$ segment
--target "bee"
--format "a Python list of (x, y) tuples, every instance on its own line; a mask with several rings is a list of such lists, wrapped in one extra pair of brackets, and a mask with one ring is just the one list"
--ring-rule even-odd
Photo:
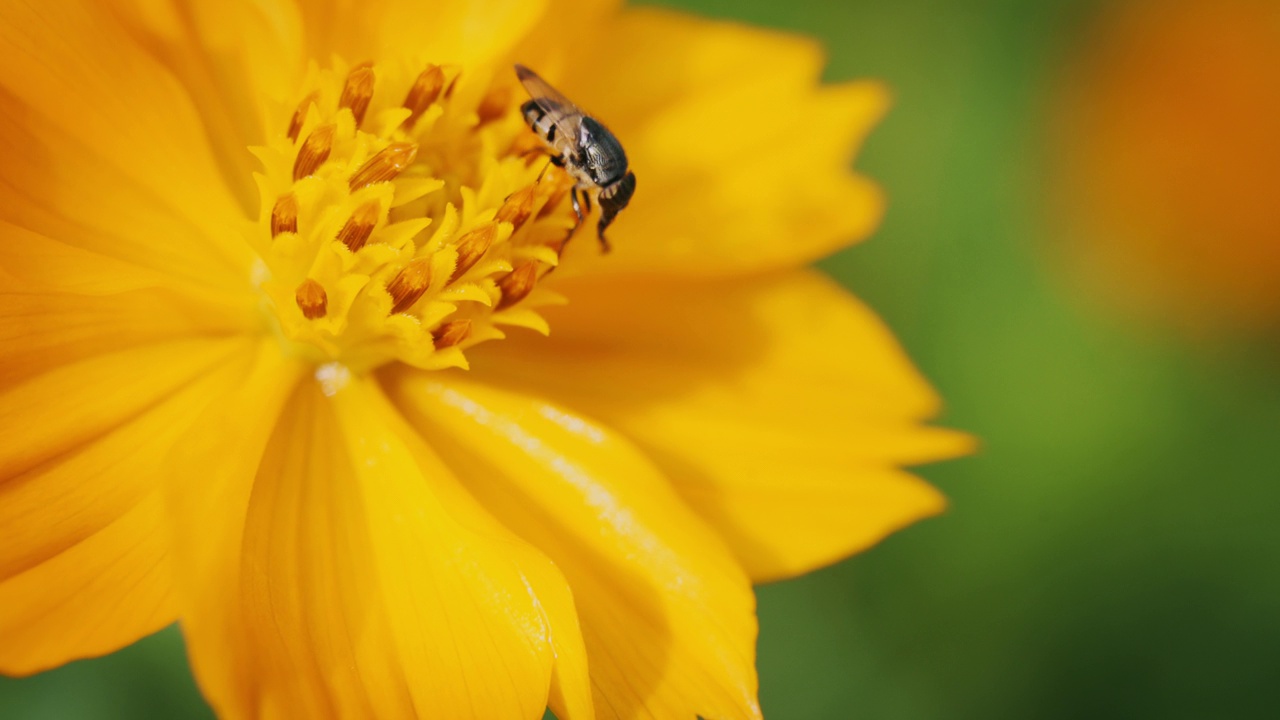
[(627, 157), (619, 141), (603, 124), (584, 112), (534, 72), (523, 65), (516, 64), (515, 69), (517, 76), (532, 98), (521, 106), (522, 115), (533, 131), (542, 139), (552, 152), (551, 163), (566, 170), (576, 182), (570, 194), (576, 220), (570, 236), (582, 225), (585, 215), (592, 211), (590, 191), (595, 189), (602, 213), (596, 229), (603, 253), (611, 249), (605, 237), (605, 230), (628, 204), (636, 187), (635, 174), (629, 170)]

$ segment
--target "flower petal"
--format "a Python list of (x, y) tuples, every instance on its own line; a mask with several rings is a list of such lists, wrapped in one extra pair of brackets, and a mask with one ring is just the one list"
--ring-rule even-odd
[[(177, 79), (194, 105), (227, 187), (233, 192), (247, 216), (257, 216), (258, 193), (252, 178), (259, 165), (248, 148), (265, 145), (269, 106), (297, 103), (295, 94), (304, 68), (301, 21), (296, 6), (286, 0), (225, 0), (215, 3), (180, 0), (110, 0), (110, 11), (136, 44), (166, 68)], [(283, 134), (284, 126), (273, 130)], [(327, 58), (328, 53), (312, 57)]]
[(437, 449), (489, 511), (553, 559), (568, 579), (578, 606), (590, 661), (598, 715), (610, 718), (655, 717), (757, 718), (754, 601), (747, 579), (719, 540), (692, 514), (642, 455), (620, 438), (562, 410), (527, 397), (474, 384), (459, 375), (398, 369), (384, 377), (390, 395), (423, 436), (435, 439)]
[(207, 403), (236, 383), (239, 365), (229, 361), (246, 346), (228, 340), (147, 346), (97, 358), (48, 373), (0, 395), (0, 421), (6, 429), (6, 442), (0, 456), (0, 523), (5, 539), (0, 547), (0, 670), (7, 673), (33, 673), (73, 659), (110, 652), (166, 625), (175, 618), (159, 492), (164, 455), (183, 427), (190, 424)]
[(58, 242), (0, 220), (0, 345), (5, 348), (0, 360), (0, 390), (59, 366), (107, 353), (183, 337), (230, 335), (256, 331), (260, 321), (252, 295), (205, 293), (157, 273)]
[(548, 339), (509, 338), (499, 347), (472, 350), (472, 368), (493, 381), (542, 393), (625, 432), (661, 463), (683, 497), (726, 537), (756, 582), (789, 576), (832, 562), (875, 542), (891, 531), (942, 509), (938, 492), (894, 467), (951, 457), (971, 451), (971, 440), (958, 433), (921, 427), (920, 421), (938, 412), (938, 399), (876, 317), (835, 284), (813, 272), (799, 272), (751, 281), (625, 285), (580, 281), (557, 289), (573, 299), (570, 306), (546, 310), (554, 334)]
[(221, 180), (195, 107), (171, 74), (138, 46), (113, 14), (98, 3), (83, 1), (38, 4), (8, 3), (0, 4), (0, 51), (7, 60), (0, 68), (0, 149), (6, 160), (0, 167), (0, 220), (74, 246), (163, 272), (201, 286), (239, 289), (248, 283), (249, 251), (239, 234), (243, 214)]
[(889, 105), (885, 88), (870, 81), (818, 87), (823, 57), (817, 43), (785, 34), (649, 8), (627, 10), (590, 40), (599, 43), (595, 50), (574, 48), (574, 56), (646, 57), (641, 63), (573, 63), (548, 70), (548, 76), (621, 137), (639, 182), (635, 198), (609, 231), (615, 252), (604, 258), (588, 241), (570, 245), (575, 261), (598, 273), (660, 272), (701, 275), (721, 275), (803, 265), (867, 236), (879, 223), (885, 202), (877, 186), (848, 170), (852, 156)]
[[(215, 434), (241, 448), (234, 461), (198, 486), (174, 487), (186, 603), (184, 627), (199, 680), (217, 709), (226, 716), (540, 718), (547, 703), (556, 657), (583, 657), (571, 602), (552, 566), (488, 519), (395, 415), (376, 387), (358, 379), (329, 398), (312, 382), (301, 383), (286, 403), (280, 383), (264, 368), (185, 447), (179, 462), (207, 466), (223, 444), (205, 441)], [(563, 708), (567, 717), (591, 717), (578, 700)], [(579, 662), (577, 688), (567, 695), (585, 697), (585, 664)], [(556, 679), (569, 689), (575, 683), (562, 672)], [(236, 433), (236, 423), (253, 426)]]
[(335, 52), (353, 62), (391, 55), (400, 56), (414, 61), (473, 65), (492, 61), (512, 47), (544, 13), (547, 0), (442, 0), (428, 4), (417, 0), (301, 0), (306, 31), (307, 46), (311, 56), (324, 58)]

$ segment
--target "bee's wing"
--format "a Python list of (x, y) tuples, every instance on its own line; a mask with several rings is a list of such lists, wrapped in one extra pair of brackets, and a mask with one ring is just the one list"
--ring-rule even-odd
[(549, 115), (562, 134), (568, 137), (577, 137), (583, 111), (567, 98), (533, 71), (522, 65), (516, 63), (515, 68), (517, 76), (533, 100), (543, 111)]

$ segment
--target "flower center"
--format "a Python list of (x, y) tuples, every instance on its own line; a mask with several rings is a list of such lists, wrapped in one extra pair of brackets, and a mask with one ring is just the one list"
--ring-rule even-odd
[(548, 331), (536, 308), (560, 299), (537, 283), (557, 262), (573, 218), (564, 198), (574, 182), (555, 167), (545, 174), (538, 140), (519, 117), (514, 83), (480, 81), (449, 67), (410, 68), (392, 63), (314, 70), (290, 121), (267, 147), (254, 149), (264, 168), (258, 179), (263, 210), (252, 240), (266, 268), (258, 267), (257, 283), (287, 349), (319, 364), (338, 363), (358, 373), (396, 359), (422, 368), (467, 367), (463, 349), (504, 335), (499, 326), (513, 325)]

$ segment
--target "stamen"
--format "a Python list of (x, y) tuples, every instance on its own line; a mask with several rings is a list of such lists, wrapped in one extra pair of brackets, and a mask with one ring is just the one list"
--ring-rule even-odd
[(445, 78), (443, 71), (439, 66), (431, 65), (418, 76), (408, 93), (404, 101), (403, 106), (411, 111), (410, 115), (404, 122), (404, 127), (411, 127), (418, 119), (439, 97), (444, 84)]
[(372, 233), (381, 214), (381, 208), (378, 200), (370, 200), (360, 205), (353, 213), (338, 233), (337, 238), (353, 253), (359, 251), (366, 243)]
[(300, 102), (292, 116), (287, 133), (287, 136), (291, 141), (296, 142), (301, 129), (308, 109), (317, 99), (318, 95), (315, 91), (308, 95)]
[(324, 317), (327, 311), (327, 295), (323, 287), (315, 279), (307, 278), (298, 287), (295, 294), (297, 304), (306, 319), (315, 319)]
[(272, 239), (283, 233), (296, 233), (298, 229), (298, 205), (296, 197), (292, 192), (279, 197), (273, 207), (270, 220), (270, 230)]
[(332, 124), (327, 124), (316, 129), (306, 138), (298, 152), (293, 169), (293, 179), (296, 181), (313, 174), (329, 157), (337, 128)]
[(339, 102), (339, 107), (350, 109), (354, 116), (357, 127), (361, 126), (374, 91), (375, 76), (372, 63), (366, 62), (353, 68), (349, 73), (346, 79)]
[(349, 182), (349, 187), (352, 192), (376, 183), (388, 181), (394, 178), (414, 161), (418, 147), (415, 143), (399, 142), (388, 146), (365, 162), (363, 166), (352, 175)]
[(502, 310), (512, 306), (524, 299), (532, 290), (536, 283), (538, 261), (525, 261), (515, 267), (512, 272), (497, 280), (497, 286), (502, 291), (502, 296), (495, 309)]
[(442, 325), (431, 334), (435, 349), (442, 349), (455, 346), (469, 337), (472, 329), (472, 321), (468, 319), (449, 321)]
[(512, 87), (504, 85), (490, 91), (482, 100), (477, 110), (480, 126), (501, 117), (508, 112), (511, 105)]
[(508, 196), (498, 211), (496, 217), (498, 221), (511, 223), (517, 231), (528, 219), (532, 212), (536, 194), (537, 185), (530, 185)]
[(401, 313), (409, 309), (426, 291), (430, 283), (430, 257), (413, 259), (387, 286), (387, 291), (391, 295), (393, 303), (391, 314)]
[(451, 284), (473, 267), (487, 251), (496, 237), (497, 227), (493, 222), (462, 235), (457, 244), (458, 259), (449, 281)]
[(537, 216), (539, 218), (543, 218), (551, 214), (565, 199), (574, 185), (574, 181), (564, 173), (557, 173), (552, 175), (559, 179), (555, 182), (546, 202), (540, 210)]

